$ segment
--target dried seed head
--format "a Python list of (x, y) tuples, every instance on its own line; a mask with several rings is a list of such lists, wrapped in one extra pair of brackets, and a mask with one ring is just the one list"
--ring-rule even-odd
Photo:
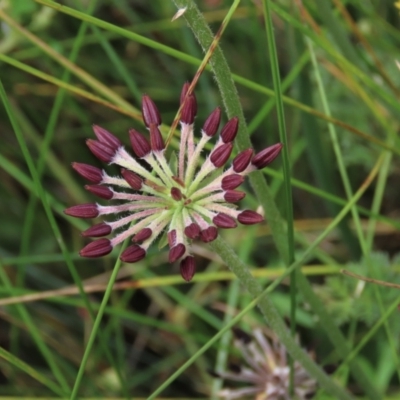
[(96, 218), (99, 214), (98, 208), (96, 204), (92, 203), (85, 203), (87, 204), (82, 204), (70, 207), (64, 210), (65, 214), (73, 217), (89, 219), (87, 218)]
[(180, 266), (180, 271), (181, 275), (185, 281), (189, 282), (193, 277), (195, 273), (196, 269), (195, 261), (193, 256), (188, 256), (181, 261)]
[(150, 124), (155, 124), (157, 126), (161, 125), (161, 116), (155, 104), (151, 98), (147, 95), (143, 95), (142, 98), (142, 112), (143, 120), (146, 126), (149, 128)]
[(121, 261), (129, 263), (134, 263), (139, 261), (143, 259), (146, 255), (146, 251), (140, 246), (135, 244), (136, 245), (131, 245), (124, 250), (120, 257)]
[(253, 149), (250, 148), (243, 151), (238, 154), (234, 159), (232, 164), (233, 168), (233, 169), (236, 173), (240, 173), (244, 171), (248, 166), (249, 165), (254, 153)]
[(251, 161), (251, 162), (256, 168), (261, 169), (265, 167), (271, 163), (279, 154), (283, 146), (281, 143), (278, 143), (268, 147), (255, 155)]
[(112, 230), (111, 226), (106, 223), (103, 222), (95, 225), (89, 228), (80, 234), (84, 237), (101, 237), (106, 236), (112, 232)]
[(235, 138), (237, 134), (239, 121), (238, 117), (233, 117), (228, 121), (222, 129), (221, 132), (220, 136), (221, 136), (223, 142), (226, 143), (232, 142)]
[(151, 152), (151, 147), (149, 143), (145, 137), (137, 131), (134, 129), (129, 129), (129, 134), (131, 145), (137, 157), (142, 158), (143, 158)]
[(103, 178), (103, 172), (99, 168), (89, 165), (83, 163), (73, 162), (72, 165), (73, 169), (76, 171), (83, 177), (89, 181), (97, 184), (101, 183)]
[(96, 195), (101, 198), (108, 200), (112, 199), (114, 195), (113, 191), (109, 188), (101, 185), (85, 185), (85, 189)]
[(99, 239), (92, 242), (87, 245), (81, 250), (79, 254), (83, 257), (92, 258), (101, 257), (108, 254), (112, 251), (112, 246), (110, 240), (108, 239), (102, 238), (104, 239)]
[(201, 131), (208, 136), (211, 137), (215, 135), (218, 129), (220, 123), (221, 117), (221, 111), (220, 107), (217, 107), (209, 116), (206, 120)]

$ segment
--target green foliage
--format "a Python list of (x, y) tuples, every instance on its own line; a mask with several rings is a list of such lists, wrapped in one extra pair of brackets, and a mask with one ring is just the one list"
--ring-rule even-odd
[[(377, 290), (381, 296), (382, 304), (385, 309), (399, 297), (399, 289), (378, 286), (380, 284), (367, 283), (353, 279), (341, 274), (340, 275), (327, 277), (322, 285), (314, 285), (314, 289), (316, 293), (321, 299), (335, 323), (340, 326), (353, 321), (358, 321), (363, 323), (370, 327), (377, 322), (381, 315), (381, 309), (377, 301)], [(400, 285), (400, 275), (398, 271), (400, 258), (400, 254), (396, 254), (391, 261), (387, 253), (377, 252), (373, 252), (366, 260), (365, 258), (358, 263), (350, 263), (344, 266), (346, 270), (362, 276), (367, 276), (382, 281)], [(396, 323), (396, 331), (400, 328), (400, 324)]]
[[(107, 398), (215, 398), (225, 383), (208, 375), (208, 370), (227, 370), (231, 327), (239, 325), (249, 331), (264, 324), (274, 331), (292, 356), (320, 383), (316, 398), (398, 398), (400, 393), (398, 289), (365, 282), (338, 273), (343, 268), (367, 278), (398, 284), (400, 259), (398, 206), (399, 186), (400, 72), (395, 63), (400, 45), (400, 15), (392, 0), (369, 2), (334, 0), (305, 1), (143, 0), (62, 1), (62, 7), (50, 0), (0, 0), (1, 40), (0, 185), (0, 394), (8, 397)], [(250, 229), (244, 225), (225, 233), (212, 247), (196, 242), (193, 249), (199, 268), (191, 284), (183, 283), (177, 266), (168, 265), (166, 248), (152, 249), (145, 260), (133, 265), (118, 263), (118, 250), (103, 259), (81, 259), (77, 252), (88, 242), (79, 233), (89, 227), (88, 221), (66, 217), (62, 210), (75, 204), (96, 201), (69, 165), (75, 161), (98, 165), (85, 146), (85, 138), (92, 137), (91, 123), (107, 128), (127, 144), (130, 127), (146, 132), (140, 117), (141, 93), (147, 93), (157, 104), (163, 116), (162, 135), (166, 138), (179, 105), (179, 95), (183, 82), (193, 79), (222, 23), (225, 30), (195, 89), (198, 105), (196, 132), (217, 104), (223, 108), (223, 121), (237, 114), (241, 123), (233, 156), (252, 145), (257, 151), (280, 140), (285, 143), (283, 156), (264, 172), (254, 174), (240, 208), (263, 209), (268, 223)], [(283, 321), (287, 320), (303, 342), (298, 346)], [(176, 152), (179, 135), (178, 126), (167, 152)], [(333, 363), (337, 372), (328, 375), (320, 366)], [(188, 7), (182, 17), (171, 22), (177, 8)], [(300, 349), (315, 349), (315, 360)]]

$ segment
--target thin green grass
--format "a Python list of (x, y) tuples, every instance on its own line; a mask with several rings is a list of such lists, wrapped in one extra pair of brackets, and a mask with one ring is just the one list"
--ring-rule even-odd
[[(211, 376), (208, 371), (226, 372), (232, 362), (245, 363), (231, 345), (231, 328), (239, 326), (248, 331), (266, 325), (276, 333), (295, 362), (300, 363), (318, 383), (316, 399), (395, 398), (400, 394), (399, 324), (396, 312), (400, 300), (393, 289), (374, 287), (338, 273), (343, 268), (371, 278), (397, 282), (398, 260), (398, 184), (400, 72), (393, 63), (400, 43), (400, 17), (392, 2), (367, 3), (334, 1), (306, 2), (203, 2), (188, 0), (141, 2), (117, 1), (65, 2), (65, 6), (49, 0), (37, 0), (0, 9), (0, 20), (18, 33), (5, 54), (0, 54), (3, 72), (0, 90), (2, 143), (0, 154), (2, 208), (0, 212), (0, 397), (115, 398), (218, 398), (219, 391), (234, 384)], [(94, 201), (70, 167), (72, 161), (94, 164), (83, 139), (91, 136), (91, 123), (107, 127), (127, 144), (127, 129), (143, 129), (139, 98), (144, 91), (155, 100), (163, 116), (162, 132), (166, 138), (179, 105), (180, 88), (208, 59), (207, 52), (220, 25), (223, 33), (196, 87), (199, 112), (195, 124), (199, 128), (216, 105), (224, 106), (223, 121), (238, 115), (241, 124), (233, 156), (252, 145), (257, 151), (280, 140), (285, 144), (282, 154), (270, 167), (251, 176), (241, 208), (255, 209), (261, 204), (269, 225), (225, 231), (211, 246), (194, 243), (199, 270), (190, 284), (183, 283), (176, 266), (168, 265), (165, 249), (151, 248), (145, 260), (131, 266), (117, 261), (121, 248), (102, 259), (84, 260), (76, 254), (87, 242), (78, 234), (92, 223), (64, 216), (66, 206)], [(176, 129), (168, 153), (175, 152), (180, 134)], [(178, 7), (188, 7), (181, 18), (170, 22)], [(323, 367), (332, 363), (337, 371), (327, 374)], [(289, 334), (287, 319), (299, 343)], [(132, 285), (114, 289), (125, 281)], [(313, 348), (313, 357), (304, 351)]]

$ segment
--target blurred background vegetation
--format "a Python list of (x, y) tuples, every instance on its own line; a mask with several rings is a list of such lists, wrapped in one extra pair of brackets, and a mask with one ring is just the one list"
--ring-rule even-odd
[[(162, 112), (165, 136), (178, 108), (182, 83), (192, 79), (204, 54), (184, 16), (171, 21), (178, 8), (173, 0), (64, 0), (59, 3), (79, 12), (72, 15), (32, 0), (1, 0), (0, 5), (0, 76), (5, 93), (0, 110), (0, 397), (69, 397), (93, 326), (87, 302), (97, 311), (118, 254), (97, 260), (79, 259), (78, 252), (87, 242), (79, 234), (90, 224), (65, 217), (63, 209), (72, 205), (96, 200), (83, 189), (84, 182), (69, 166), (74, 161), (100, 166), (85, 146), (85, 139), (92, 136), (92, 123), (105, 127), (127, 144), (129, 127), (144, 131), (140, 111), (141, 94), (148, 93)], [(303, 268), (324, 310), (353, 350), (350, 358), (343, 357), (311, 305), (300, 293), (297, 297), (296, 329), (301, 346), (313, 352), (316, 362), (355, 397), (400, 398), (400, 386), (398, 290), (367, 283), (340, 274), (341, 268), (378, 280), (399, 284), (400, 221), (399, 214), (400, 183), (399, 142), (400, 101), (400, 71), (394, 60), (400, 60), (400, 11), (391, 0), (302, 0), (278, 0), (270, 3), (283, 91), (292, 180), (296, 259), (324, 232), (326, 236)], [(113, 292), (86, 365), (84, 377), (76, 389), (81, 397), (147, 397), (252, 300), (211, 247), (194, 243), (198, 272), (190, 285), (181, 280), (177, 266), (167, 264), (167, 253), (153, 246), (148, 257), (135, 265), (122, 265), (117, 278), (127, 286)], [(219, 43), (233, 75), (254, 148), (259, 150), (280, 140), (261, 0), (241, 0)], [(224, 382), (209, 375), (210, 370), (224, 371), (231, 360), (241, 360), (231, 345), (231, 334), (229, 330), (161, 393), (166, 398), (215, 398)], [(221, 233), (243, 262), (250, 266), (263, 287), (281, 274), (285, 264), (276, 249), (268, 223), (253, 228), (243, 227)], [(223, 99), (212, 73), (205, 70), (196, 88), (198, 106), (197, 127)], [(213, 31), (217, 31), (233, 2), (226, 0), (196, 0), (196, 4)], [(281, 161), (277, 160), (264, 174), (280, 211), (287, 216)], [(332, 228), (329, 224), (375, 168), (379, 169), (352, 213)], [(291, 319), (287, 278), (269, 295), (285, 319)], [(239, 326), (248, 331), (265, 324), (256, 307), (244, 315)], [(354, 375), (349, 361), (356, 360), (371, 388), (368, 393)], [(248, 183), (243, 208), (256, 209), (259, 204)], [(89, 294), (85, 300), (79, 293), (77, 280)], [(328, 393), (319, 390), (314, 398), (331, 398)]]

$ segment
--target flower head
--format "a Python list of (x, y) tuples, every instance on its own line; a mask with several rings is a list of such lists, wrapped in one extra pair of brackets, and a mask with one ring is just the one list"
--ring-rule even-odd
[[(239, 329), (235, 329), (234, 332), (236, 338), (235, 345), (239, 350), (248, 366), (244, 367), (237, 365), (231, 365), (232, 372), (212, 373), (218, 377), (237, 382), (244, 382), (246, 386), (233, 389), (223, 389), (220, 393), (220, 398), (231, 399), (246, 399), (250, 398), (258, 400), (292, 400), (289, 392), (290, 376), (290, 368), (287, 361), (286, 350), (275, 335), (270, 338), (266, 337), (260, 329), (255, 329), (252, 336)], [(304, 368), (296, 361), (294, 364), (294, 398), (301, 400), (310, 398), (315, 393), (316, 387), (316, 381), (310, 377)]]
[[(72, 167), (91, 184), (84, 187), (102, 199), (119, 201), (114, 205), (103, 205), (96, 203), (83, 204), (67, 208), (64, 213), (73, 217), (92, 218), (114, 214), (119, 218), (94, 225), (81, 234), (85, 237), (101, 238), (90, 243), (81, 250), (80, 255), (84, 257), (99, 257), (110, 253), (116, 245), (131, 237), (133, 243), (120, 255), (123, 262), (137, 262), (144, 258), (150, 245), (163, 231), (167, 232), (169, 248), (169, 263), (179, 260), (182, 277), (189, 282), (196, 270), (194, 258), (190, 251), (190, 244), (195, 238), (207, 243), (216, 240), (219, 228), (229, 229), (237, 227), (237, 222), (246, 225), (262, 222), (263, 217), (254, 211), (237, 209), (236, 203), (245, 197), (245, 193), (235, 189), (242, 184), (246, 175), (255, 170), (263, 168), (275, 159), (283, 146), (279, 143), (271, 146), (254, 155), (252, 148), (242, 151), (234, 158), (231, 166), (223, 172), (223, 168), (231, 156), (233, 145), (238, 129), (238, 120), (235, 116), (225, 124), (213, 149), (204, 162), (200, 157), (205, 146), (216, 134), (220, 125), (221, 111), (218, 107), (212, 112), (203, 125), (199, 142), (194, 141), (194, 120), (198, 109), (195, 95), (188, 93), (189, 84), (184, 84), (181, 96), (182, 111), (180, 119), (181, 133), (177, 170), (170, 165), (165, 157), (165, 145), (160, 131), (161, 117), (156, 106), (149, 96), (144, 95), (142, 101), (143, 121), (149, 132), (149, 139), (134, 129), (129, 130), (129, 138), (135, 158), (129, 154), (118, 138), (100, 126), (94, 125), (93, 130), (98, 140), (87, 139), (87, 146), (96, 157), (107, 164), (114, 164), (120, 167), (121, 176), (110, 176), (104, 170), (82, 163), (73, 163)], [(103, 238), (112, 233), (116, 233), (112, 239)]]

